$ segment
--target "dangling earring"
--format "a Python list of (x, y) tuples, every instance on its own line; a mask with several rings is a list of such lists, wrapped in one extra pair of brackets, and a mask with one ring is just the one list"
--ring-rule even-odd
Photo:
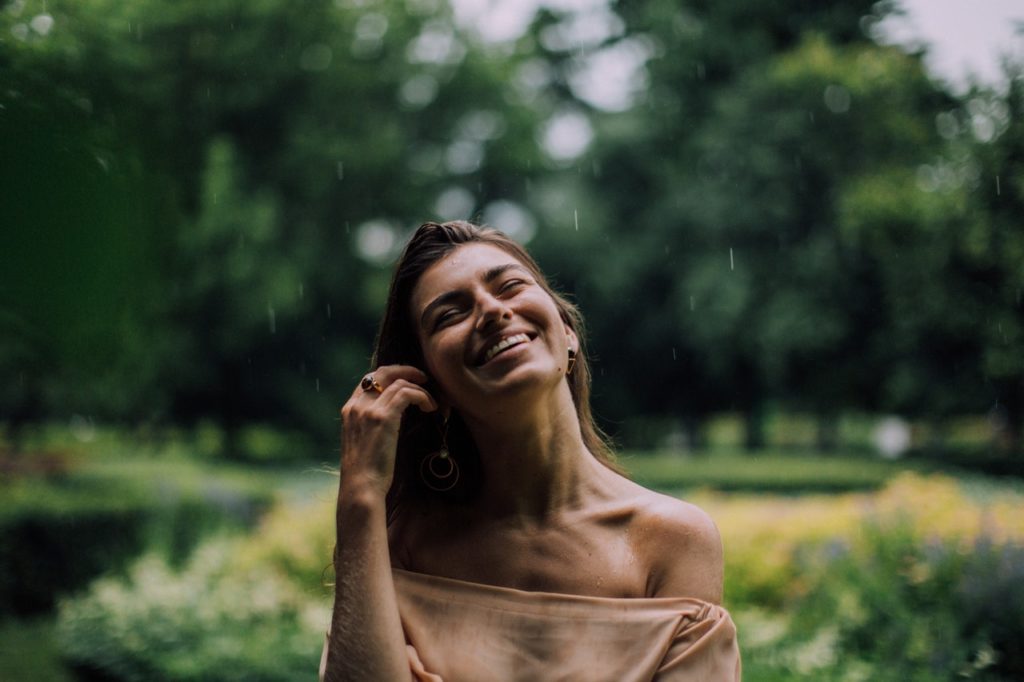
[(450, 455), (447, 445), (447, 438), (448, 420), (444, 419), (441, 433), (441, 449), (423, 458), (420, 471), (421, 479), (428, 488), (436, 492), (445, 492), (451, 490), (457, 484), (459, 477), (459, 468), (455, 459)]
[(577, 353), (571, 346), (568, 350), (568, 359), (566, 371), (567, 376), (571, 374), (576, 363)]

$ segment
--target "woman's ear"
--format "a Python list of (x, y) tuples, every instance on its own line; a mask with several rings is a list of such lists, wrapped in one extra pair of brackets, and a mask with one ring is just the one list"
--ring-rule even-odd
[(568, 343), (568, 348), (576, 352), (579, 352), (579, 340), (575, 332), (567, 323), (563, 323), (564, 325)]

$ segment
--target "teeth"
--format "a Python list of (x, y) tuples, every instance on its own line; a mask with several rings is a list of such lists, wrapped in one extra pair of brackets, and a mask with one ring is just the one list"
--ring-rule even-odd
[(529, 341), (529, 337), (525, 334), (517, 334), (501, 340), (485, 352), (484, 362), (487, 362), (500, 352), (508, 347)]

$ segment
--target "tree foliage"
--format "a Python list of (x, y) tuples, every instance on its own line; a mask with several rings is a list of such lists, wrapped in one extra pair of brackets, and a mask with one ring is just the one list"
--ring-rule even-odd
[[(681, 424), (697, 439), (705, 416), (728, 409), (747, 415), (749, 445), (760, 443), (760, 416), (775, 406), (817, 414), (826, 444), (836, 415), (846, 410), (891, 411), (926, 420), (991, 410), (1011, 449), (1019, 446), (1024, 407), (1021, 240), (1022, 79), (1012, 68), (1009, 92), (976, 89), (959, 98), (927, 78), (920, 56), (875, 43), (872, 29), (894, 7), (862, 0), (835, 3), (668, 0), (540, 8), (518, 37), (489, 38), (446, 4), (427, 0), (207, 1), (17, 0), (0, 9), (0, 114), (5, 242), (0, 288), (0, 410), (12, 425), (74, 411), (134, 421), (190, 421), (213, 416), (232, 434), (247, 421), (264, 420), (329, 436), (334, 408), (366, 366), (391, 262), (408, 230), (425, 219), (481, 217), (528, 240), (542, 263), (579, 300), (592, 325), (598, 407), (616, 432), (649, 418)], [(636, 71), (618, 81), (625, 94), (610, 101), (608, 64), (631, 64)]]

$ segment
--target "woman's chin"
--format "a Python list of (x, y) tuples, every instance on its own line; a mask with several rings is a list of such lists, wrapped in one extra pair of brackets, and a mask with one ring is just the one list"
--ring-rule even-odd
[(513, 399), (520, 398), (525, 393), (542, 395), (546, 392), (554, 392), (564, 375), (558, 367), (535, 362), (522, 362), (503, 366), (489, 367), (485, 365), (477, 375), (476, 388), (490, 400), (499, 399), (503, 396)]

